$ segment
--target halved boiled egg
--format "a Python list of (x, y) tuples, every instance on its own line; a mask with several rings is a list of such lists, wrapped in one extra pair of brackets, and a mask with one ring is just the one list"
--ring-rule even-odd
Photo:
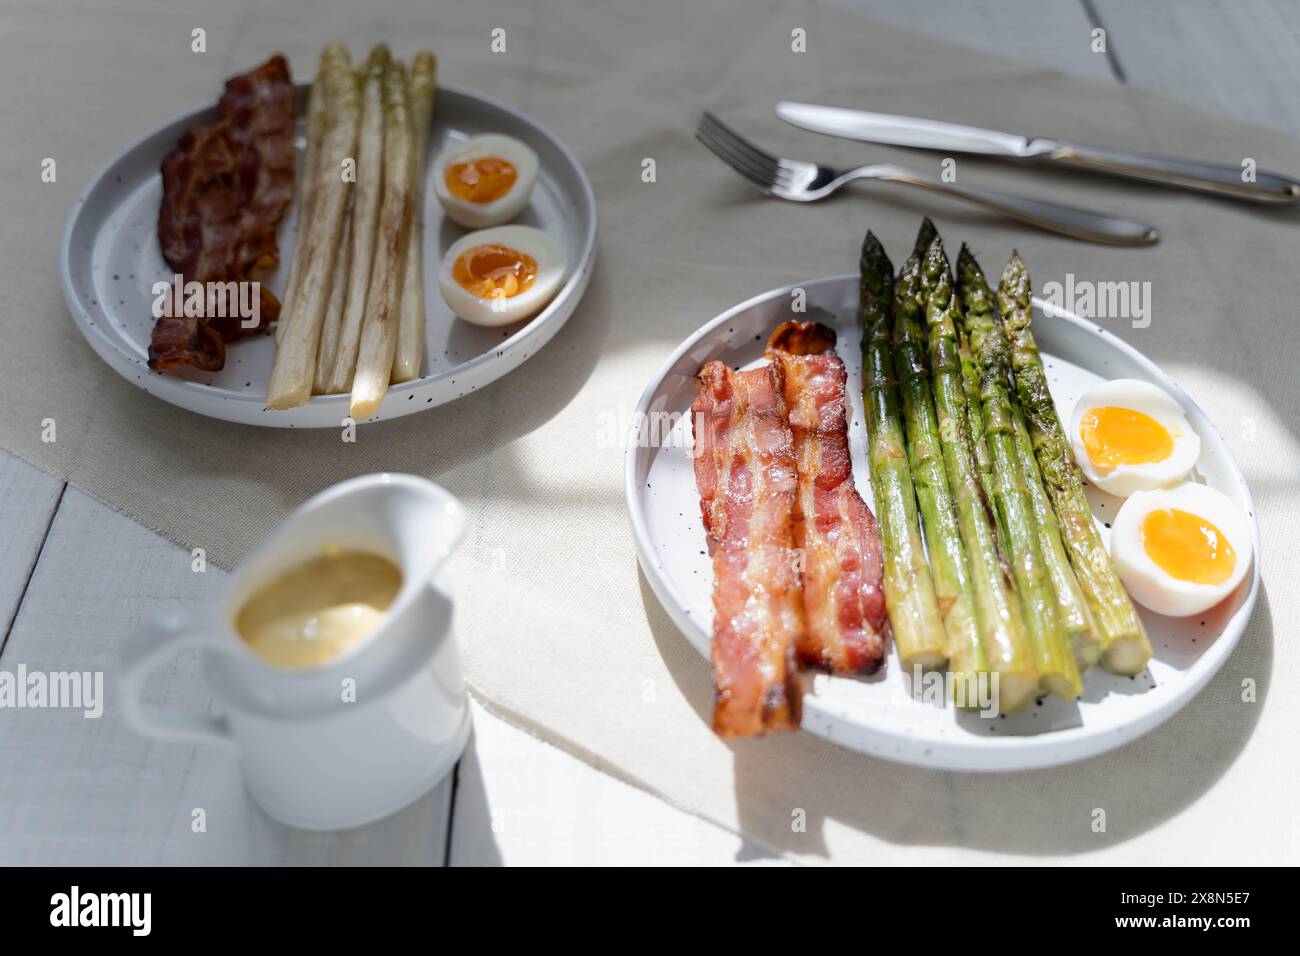
[(563, 279), (566, 265), (565, 253), (557, 241), (541, 230), (532, 227), (509, 225), (469, 233), (454, 243), (443, 258), (439, 274), (439, 288), (446, 302), (455, 313), (467, 321), (482, 326), (502, 326), (524, 319), (538, 312), (553, 298)]
[(1252, 560), (1252, 539), (1247, 518), (1239, 507), (1224, 494), (1201, 484), (1185, 483), (1173, 489), (1137, 492), (1123, 504), (1113, 522), (1110, 551), (1123, 584), (1135, 600), (1158, 613), (1175, 616), (1195, 615), (1219, 603), (1239, 585)]
[(538, 173), (538, 157), (530, 147), (515, 138), (498, 134), (490, 134), (472, 138), (448, 148), (435, 161), (433, 176), (435, 192), (447, 215), (460, 225), (470, 228), (481, 228), (502, 224), (516, 217), (528, 203)]
[(1118, 379), (1099, 384), (1085, 393), (1076, 405), (1071, 419), (1070, 437), (1076, 461), (1092, 483), (1111, 494), (1126, 498), (1138, 491), (1170, 487), (1179, 483), (1194, 467), (1200, 455), (1200, 438), (1190, 426), (1180, 404), (1154, 384), (1134, 379)]

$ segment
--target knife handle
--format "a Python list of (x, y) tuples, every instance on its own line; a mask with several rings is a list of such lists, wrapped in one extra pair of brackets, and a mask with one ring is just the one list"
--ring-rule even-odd
[(1242, 181), (1242, 167), (1177, 159), (1157, 155), (1057, 142), (1053, 150), (1044, 154), (1048, 158), (1065, 165), (1097, 171), (1143, 181), (1262, 203), (1294, 203), (1300, 200), (1300, 182), (1269, 172), (1257, 171), (1253, 182)]
[(1149, 245), (1158, 241), (1159, 233), (1154, 227), (1118, 217), (1096, 213), (1042, 200), (1002, 193), (980, 187), (939, 181), (892, 165), (878, 164), (855, 171), (856, 176), (896, 182), (948, 195), (1056, 233), (1083, 240), (1116, 245)]

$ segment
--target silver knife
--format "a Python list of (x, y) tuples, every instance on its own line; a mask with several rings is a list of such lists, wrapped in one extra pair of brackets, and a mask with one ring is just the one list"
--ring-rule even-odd
[(1083, 145), (1042, 138), (1034, 138), (941, 121), (782, 100), (776, 107), (777, 116), (795, 126), (828, 135), (890, 145), (1048, 161), (1139, 180), (1256, 202), (1289, 203), (1300, 201), (1300, 182), (1277, 174), (1252, 170), (1251, 181), (1246, 181), (1245, 168)]

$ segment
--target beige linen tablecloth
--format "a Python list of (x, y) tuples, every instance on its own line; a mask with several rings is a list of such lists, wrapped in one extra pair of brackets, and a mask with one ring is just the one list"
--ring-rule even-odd
[[(770, 111), (779, 97), (835, 102), (1166, 152), (1300, 171), (1300, 143), (1138, 93), (987, 58), (807, 2), (499, 3), (332, 0), (308, 4), (10, 2), (1, 7), (1, 242), (0, 443), (181, 543), (230, 565), (306, 496), (352, 475), (390, 468), (432, 477), (463, 498), (473, 529), (451, 566), (469, 682), (488, 706), (609, 771), (800, 860), (922, 863), (1078, 859), (1091, 863), (1274, 862), (1297, 858), (1295, 738), (1296, 624), (1300, 611), (1294, 544), (1300, 539), (1295, 362), (1297, 215), (961, 158), (958, 175), (969, 181), (1131, 214), (1162, 227), (1161, 245), (1136, 251), (1089, 246), (1030, 231), (884, 185), (806, 209), (759, 198), (690, 138), (698, 111), (709, 106), (782, 153), (847, 163), (878, 156), (937, 173), (939, 157), (845, 143), (786, 128)], [(992, 269), (1019, 245), (1038, 280), (1150, 280), (1154, 309), (1150, 328), (1108, 325), (1167, 369), (1209, 413), (1243, 465), (1257, 501), (1264, 543), (1264, 594), (1238, 649), (1209, 687), (1167, 725), (1118, 751), (1070, 767), (996, 777), (933, 772), (865, 758), (804, 734), (727, 744), (708, 732), (709, 669), (674, 629), (639, 575), (623, 508), (622, 449), (606, 439), (610, 415), (624, 417), (675, 344), (722, 308), (780, 283), (852, 270), (862, 232), (871, 225), (900, 259), (923, 212), (934, 215), (949, 242), (970, 241)], [(265, 430), (208, 420), (162, 404), (118, 378), (84, 344), (61, 299), (57, 258), (59, 231), (79, 189), (123, 145), (163, 119), (213, 99), (223, 78), (283, 49), (299, 78), (311, 75), (322, 44), (344, 39), (356, 55), (386, 39), (402, 57), (427, 44), (439, 53), (441, 78), (506, 100), (550, 127), (573, 148), (593, 179), (602, 218), (597, 270), (584, 303), (552, 344), (500, 382), (447, 407), (360, 430), (356, 444), (341, 443), (338, 433)], [(57, 183), (41, 183), (42, 158), (57, 158)], [(193, 28), (206, 28), (208, 53), (190, 52)], [(491, 29), (506, 29), (506, 53), (490, 52)], [(57, 419), (57, 443), (39, 440), (45, 417)], [(1244, 679), (1258, 682), (1258, 703), (1242, 702)], [(806, 30), (807, 52), (792, 52), (793, 29)], [(657, 182), (641, 181), (645, 157), (656, 160)], [(1106, 833), (1093, 832), (1094, 808), (1107, 810)]]

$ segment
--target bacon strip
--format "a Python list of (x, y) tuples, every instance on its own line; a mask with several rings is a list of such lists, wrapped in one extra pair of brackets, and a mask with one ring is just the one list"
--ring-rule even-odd
[(846, 368), (834, 351), (835, 331), (813, 323), (785, 322), (769, 339), (767, 357), (783, 369), (784, 390), (798, 468), (798, 491), (794, 513), (795, 542), (802, 555), (802, 591), (806, 625), (796, 648), (801, 663), (839, 673), (871, 673), (879, 668), (884, 658), (886, 609), (882, 583), (882, 553), (875, 520), (854, 486), (848, 441), (845, 399)]
[[(287, 61), (278, 53), (260, 67), (229, 79), (218, 107), (219, 119), (188, 130), (162, 163), (163, 197), (159, 213), (158, 236), (164, 259), (187, 282), (248, 282), (256, 270), (273, 268), (278, 262), (277, 229), (292, 200), (294, 173), (294, 90)], [(279, 303), (268, 289), (260, 288), (258, 327), (243, 329), (239, 316), (164, 316), (155, 325), (150, 348), (150, 368), (163, 369), (186, 364), (209, 370), (223, 368), (227, 343), (265, 328), (278, 317)]]
[(692, 409), (695, 434), (695, 471), (705, 527), (714, 543), (714, 571), (712, 656), (716, 696), (712, 727), (721, 737), (750, 736), (799, 727), (803, 692), (796, 670), (795, 648), (803, 632), (803, 606), (794, 550), (793, 515), (797, 478), (791, 432), (786, 417), (781, 368), (774, 364), (738, 373), (715, 360), (706, 364), (699, 373), (701, 389)]

